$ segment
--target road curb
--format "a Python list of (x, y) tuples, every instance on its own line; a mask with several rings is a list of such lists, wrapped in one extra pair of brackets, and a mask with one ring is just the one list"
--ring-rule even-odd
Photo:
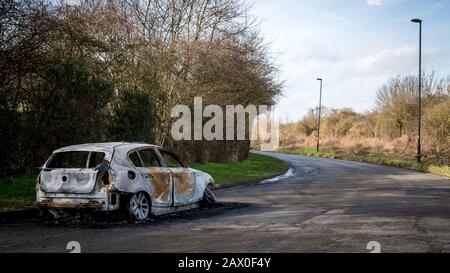
[(256, 179), (242, 182), (228, 184), (217, 186), (213, 186), (212, 189), (214, 190), (218, 190), (223, 189), (230, 188), (247, 185), (253, 185), (268, 179), (271, 179), (276, 177), (281, 176), (287, 173), (292, 167), (289, 163), (287, 167), (283, 170), (274, 174)]
[(368, 160), (360, 159), (356, 159), (354, 160), (346, 158), (336, 157), (319, 156), (315, 155), (308, 155), (299, 153), (281, 152), (276, 152), (283, 155), (294, 155), (313, 158), (329, 159), (334, 160), (339, 160), (351, 162), (370, 164), (372, 165), (396, 168), (413, 171), (421, 173), (431, 174), (450, 179), (450, 175), (442, 174), (434, 172), (429, 171), (429, 170), (412, 167), (408, 166), (404, 166), (379, 162), (373, 162)]
[(15, 220), (19, 220), (35, 218), (38, 216), (38, 208), (29, 208), (27, 209), (21, 209), (6, 211), (0, 211), (0, 223), (10, 222)]

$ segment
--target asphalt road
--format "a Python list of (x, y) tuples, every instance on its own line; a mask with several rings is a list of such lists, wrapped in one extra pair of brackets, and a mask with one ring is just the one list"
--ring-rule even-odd
[(369, 252), (366, 245), (371, 241), (379, 242), (382, 252), (450, 252), (450, 179), (430, 174), (425, 174), (403, 169), (346, 161), (289, 155), (273, 154), (290, 163), (296, 173), (292, 176), (275, 182), (217, 190), (216, 195), (223, 204), (213, 209), (196, 210), (188, 213), (164, 217), (142, 224), (116, 222), (109, 225), (68, 226), (42, 225), (26, 221), (0, 225), (0, 252), (68, 252), (65, 247), (69, 241), (80, 241), (82, 252)]

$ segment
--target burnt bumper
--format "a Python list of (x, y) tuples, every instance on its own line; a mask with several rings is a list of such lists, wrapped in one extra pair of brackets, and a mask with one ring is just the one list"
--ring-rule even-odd
[(103, 204), (101, 202), (95, 201), (90, 201), (85, 203), (71, 202), (57, 202), (49, 200), (44, 200), (42, 201), (37, 203), (38, 208), (59, 209), (91, 209), (100, 210), (103, 208)]

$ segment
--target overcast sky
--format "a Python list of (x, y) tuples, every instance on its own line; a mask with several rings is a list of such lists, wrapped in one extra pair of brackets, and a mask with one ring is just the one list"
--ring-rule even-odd
[(321, 76), (324, 80), (323, 104), (328, 107), (350, 107), (360, 112), (373, 109), (376, 91), (387, 79), (398, 74), (418, 73), (418, 25), (410, 22), (411, 18), (421, 18), (423, 22), (423, 68), (427, 71), (435, 70), (439, 76), (450, 76), (450, 0), (273, 0), (249, 0), (253, 5), (253, 12), (261, 22), (261, 31), (270, 44), (270, 48), (282, 71), (281, 78), (285, 81), (284, 96), (280, 101), (278, 107), (283, 121), (294, 121), (302, 117), (310, 107), (318, 106), (319, 92), (319, 84), (315, 79)]

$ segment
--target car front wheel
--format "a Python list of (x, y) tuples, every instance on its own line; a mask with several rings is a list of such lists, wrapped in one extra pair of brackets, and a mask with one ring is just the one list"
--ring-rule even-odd
[(202, 199), (200, 202), (200, 205), (203, 207), (209, 207), (213, 206), (216, 202), (216, 198), (210, 187), (206, 187)]
[(147, 195), (143, 192), (140, 192), (133, 194), (134, 195), (130, 198), (129, 209), (130, 214), (137, 220), (140, 221), (145, 221), (150, 216), (151, 204), (151, 203)]

